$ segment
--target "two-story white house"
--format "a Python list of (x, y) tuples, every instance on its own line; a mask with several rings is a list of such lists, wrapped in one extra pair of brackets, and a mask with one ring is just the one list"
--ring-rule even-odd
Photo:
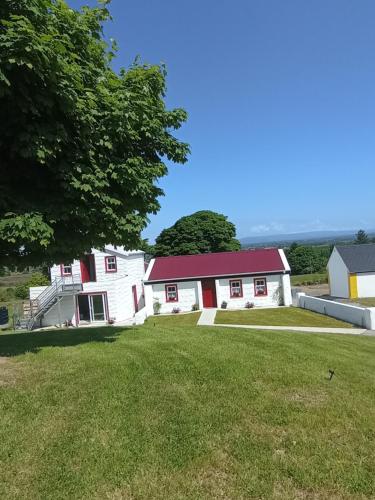
[(71, 263), (61, 263), (52, 267), (50, 271), (51, 279), (51, 285), (47, 287), (30, 287), (30, 296), (32, 315), (28, 328), (66, 324), (75, 326), (93, 323), (119, 322), (130, 323), (138, 311), (144, 306), (143, 287), (143, 279), (145, 271), (144, 252), (140, 251), (127, 251), (121, 247), (106, 246), (104, 250), (98, 250), (94, 249), (79, 260), (75, 260)]

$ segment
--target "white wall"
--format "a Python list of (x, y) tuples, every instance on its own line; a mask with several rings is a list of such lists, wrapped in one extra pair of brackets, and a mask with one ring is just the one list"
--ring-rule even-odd
[(243, 277), (238, 279), (242, 279), (243, 297), (241, 298), (230, 298), (230, 290), (229, 281), (236, 278), (225, 279), (223, 278), (217, 280), (217, 304), (220, 309), (222, 301), (227, 301), (227, 309), (237, 309), (244, 308), (246, 303), (250, 302), (254, 303), (255, 307), (267, 307), (280, 305), (279, 304), (278, 294), (282, 285), (282, 275), (266, 275), (267, 285), (267, 296), (255, 296), (254, 283), (254, 277)]
[(327, 264), (328, 275), (329, 273), (330, 295), (336, 297), (349, 298), (349, 292), (348, 271), (346, 266), (339, 253), (335, 247)]
[[(73, 296), (68, 296), (62, 298), (60, 302), (61, 320), (63, 326), (66, 321), (71, 321), (75, 326), (75, 315), (76, 309), (75, 304), (75, 300)], [(41, 327), (59, 325), (59, 307), (56, 302), (51, 308), (44, 316), (42, 319)], [(36, 324), (38, 324), (38, 320)]]
[(297, 298), (299, 307), (330, 316), (368, 329), (375, 329), (375, 308), (363, 308), (351, 305), (309, 296), (307, 296), (303, 293), (298, 293)]
[(375, 297), (375, 273), (361, 273), (357, 275), (357, 283), (358, 297)]
[[(132, 253), (121, 255), (116, 253), (117, 268), (117, 272), (111, 273), (106, 273), (105, 262), (105, 257), (114, 255), (114, 254), (96, 250), (91, 251), (95, 255), (96, 278), (96, 282), (88, 282), (83, 284), (83, 293), (93, 293), (106, 292), (107, 296), (109, 318), (113, 318), (117, 322), (124, 321), (134, 317), (135, 311), (132, 289), (133, 284), (137, 289), (138, 307), (142, 308), (144, 304), (143, 289), (142, 282), (144, 274), (144, 253)], [(75, 308), (73, 308), (73, 296), (66, 297), (61, 301), (63, 321), (67, 319), (73, 320), (75, 316)], [(43, 320), (43, 326), (49, 326), (57, 324), (58, 320), (58, 310), (56, 304), (45, 316)], [(51, 268), (51, 280), (61, 277), (61, 270), (60, 265), (56, 265)], [(72, 265), (72, 274), (81, 277), (80, 260), (75, 260)], [(44, 287), (33, 287), (30, 291), (30, 298), (34, 299), (43, 291)]]
[(39, 286), (37, 287), (30, 287), (29, 290), (29, 296), (30, 300), (33, 300), (37, 298), (47, 287), (48, 286)]
[(182, 311), (191, 311), (193, 304), (198, 303), (198, 283), (195, 281), (191, 281), (187, 282), (177, 282), (178, 292), (178, 302), (166, 302), (165, 287), (165, 283), (158, 284), (146, 285), (146, 287), (151, 286), (152, 288), (152, 298), (150, 292), (147, 292), (148, 306), (147, 308), (148, 314), (153, 314), (153, 304), (157, 299), (162, 306), (160, 312), (161, 314), (166, 313), (171, 313), (174, 308), (178, 308)]

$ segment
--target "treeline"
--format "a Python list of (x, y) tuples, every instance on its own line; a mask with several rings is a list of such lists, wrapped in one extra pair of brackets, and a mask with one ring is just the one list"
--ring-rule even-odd
[(300, 275), (324, 272), (326, 268), (330, 254), (332, 250), (332, 246), (327, 245), (323, 246), (306, 246), (293, 243), (285, 252), (290, 265), (292, 274)]

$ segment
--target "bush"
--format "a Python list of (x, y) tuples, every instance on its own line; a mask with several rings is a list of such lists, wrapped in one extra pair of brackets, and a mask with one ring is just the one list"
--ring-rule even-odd
[(24, 300), (29, 297), (29, 288), (31, 287), (44, 286), (48, 286), (50, 283), (49, 279), (41, 273), (34, 273), (28, 281), (22, 285), (17, 286), (14, 291), (14, 297)]
[(156, 315), (160, 314), (160, 311), (162, 306), (158, 299), (154, 300), (153, 306), (154, 314)]
[(249, 309), (254, 308), (254, 303), (252, 302), (246, 302), (245, 307), (245, 308)]

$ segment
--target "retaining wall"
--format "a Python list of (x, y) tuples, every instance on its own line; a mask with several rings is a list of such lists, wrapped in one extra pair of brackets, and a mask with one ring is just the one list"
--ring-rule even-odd
[(309, 296), (303, 293), (297, 293), (297, 305), (302, 308), (308, 309), (312, 311), (330, 316), (371, 330), (375, 330), (375, 308), (366, 308), (318, 298)]

